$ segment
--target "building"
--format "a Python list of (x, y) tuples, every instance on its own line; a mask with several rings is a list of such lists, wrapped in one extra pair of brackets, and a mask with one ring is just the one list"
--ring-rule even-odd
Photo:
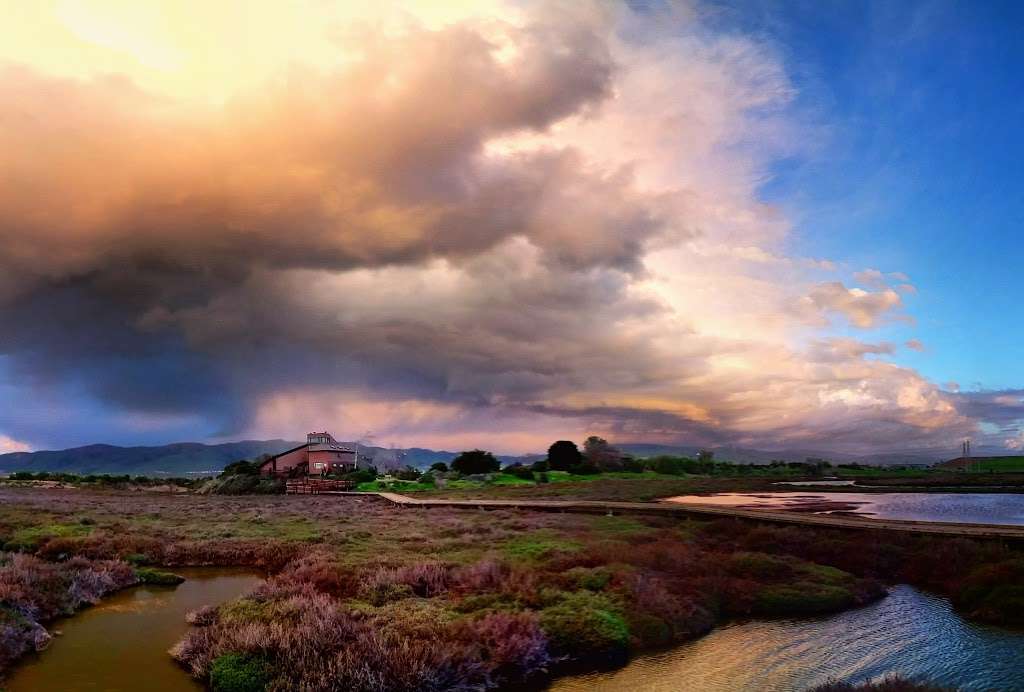
[(339, 444), (327, 431), (309, 433), (305, 444), (269, 458), (260, 465), (260, 475), (281, 477), (316, 476), (353, 471), (358, 467), (358, 453), (354, 450)]

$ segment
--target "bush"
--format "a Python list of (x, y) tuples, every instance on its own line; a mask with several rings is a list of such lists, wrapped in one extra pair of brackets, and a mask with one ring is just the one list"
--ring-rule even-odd
[(600, 473), (598, 467), (588, 461), (585, 461), (568, 469), (568, 473), (575, 475), (595, 475)]
[(148, 567), (140, 567), (135, 569), (135, 573), (141, 583), (155, 585), (178, 585), (186, 580), (180, 575)]
[(417, 479), (419, 483), (424, 485), (431, 486), (436, 486), (436, 479), (432, 473), (424, 473)]
[(420, 477), (421, 473), (419, 470), (409, 466), (406, 467), (395, 472), (394, 476), (400, 480), (415, 481)]
[(377, 473), (375, 469), (360, 469), (341, 474), (340, 479), (347, 480), (357, 483), (374, 482), (377, 477)]
[(216, 692), (263, 692), (267, 687), (271, 679), (269, 663), (261, 657), (234, 653), (228, 653), (218, 657), (213, 661), (210, 671), (210, 678), (211, 688)]
[(484, 474), (496, 472), (501, 468), (499, 463), (492, 453), (478, 449), (460, 453), (452, 462), (451, 469), (463, 475)]
[(626, 622), (616, 607), (604, 596), (584, 591), (565, 595), (561, 602), (540, 611), (540, 624), (554, 651), (559, 654), (582, 658), (620, 655), (626, 652), (629, 640), (629, 630)]
[(630, 457), (625, 457), (622, 461), (622, 470), (626, 472), (637, 473), (641, 473), (644, 471), (645, 467), (644, 463), (640, 460)]
[(199, 494), (230, 495), (257, 494), (283, 494), (285, 490), (285, 482), (279, 479), (262, 477), (258, 475), (235, 474), (227, 476), (222, 476), (208, 482), (199, 490)]
[(259, 475), (259, 465), (245, 460), (240, 460), (229, 464), (225, 467), (219, 475), (220, 478), (225, 478), (230, 476), (241, 475), (254, 476)]
[(648, 462), (651, 469), (657, 473), (671, 475), (681, 475), (685, 473), (687, 464), (690, 460), (680, 457), (660, 456), (652, 459)]
[(756, 593), (753, 606), (753, 614), (773, 616), (810, 615), (834, 612), (853, 606), (855, 602), (854, 593), (843, 587), (800, 582), (789, 585), (777, 585), (764, 587)]
[(518, 478), (526, 480), (534, 480), (534, 471), (520, 464), (514, 464), (503, 469), (503, 472)]
[(534, 462), (530, 467), (531, 470), (538, 473), (543, 472), (551, 471), (549, 462), (545, 459), (546, 460), (539, 460)]
[(550, 482), (550, 478), (546, 472), (542, 472), (537, 475), (537, 482), (542, 484), (546, 484)]

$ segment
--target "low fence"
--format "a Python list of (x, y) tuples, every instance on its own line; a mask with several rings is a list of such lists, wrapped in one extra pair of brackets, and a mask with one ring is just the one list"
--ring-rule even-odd
[(356, 485), (354, 481), (330, 479), (308, 478), (299, 478), (286, 480), (286, 494), (318, 494), (326, 492), (341, 492), (354, 490)]

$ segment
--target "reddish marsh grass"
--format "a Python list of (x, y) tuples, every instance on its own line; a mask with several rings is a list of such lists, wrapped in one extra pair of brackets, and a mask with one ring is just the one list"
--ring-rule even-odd
[[(968, 616), (1012, 622), (1024, 612), (1013, 588), (1021, 579), (1021, 552), (995, 543), (875, 533), (772, 526), (734, 520), (706, 521), (456, 509), (399, 509), (374, 498), (318, 496), (169, 496), (81, 491), (0, 489), (0, 538), (35, 554), (32, 581), (63, 594), (54, 603), (73, 603), (77, 597), (67, 581), (53, 582), (46, 570), (72, 570), (86, 558), (94, 571), (129, 569), (121, 560), (159, 565), (246, 565), (264, 568), (274, 576), (246, 598), (195, 612), (189, 619), (196, 627), (174, 648), (174, 656), (200, 679), (243, 667), (273, 689), (477, 689), (504, 685), (557, 670), (563, 663), (620, 657), (632, 650), (671, 644), (699, 635), (724, 618), (832, 612), (867, 602), (884, 594), (883, 583), (907, 582), (957, 597), (956, 604)], [(5, 608), (14, 599), (0, 595)]]

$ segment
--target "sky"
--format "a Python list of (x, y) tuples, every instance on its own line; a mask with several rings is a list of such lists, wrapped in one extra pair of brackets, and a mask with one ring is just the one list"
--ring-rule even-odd
[(1024, 449), (1024, 371), (1016, 357), (1024, 329), (1017, 291), (1024, 184), (1016, 169), (1024, 149), (1017, 69), (1024, 59), (1014, 31), (1024, 12), (1016, 3), (892, 2), (392, 2), (265, 2), (0, 1), (0, 379), (0, 452), (99, 443), (131, 444), (299, 437), (310, 429), (383, 445), (535, 453), (557, 439), (600, 434), (614, 441), (869, 453), (921, 450), (952, 456), (966, 436), (980, 449)]

